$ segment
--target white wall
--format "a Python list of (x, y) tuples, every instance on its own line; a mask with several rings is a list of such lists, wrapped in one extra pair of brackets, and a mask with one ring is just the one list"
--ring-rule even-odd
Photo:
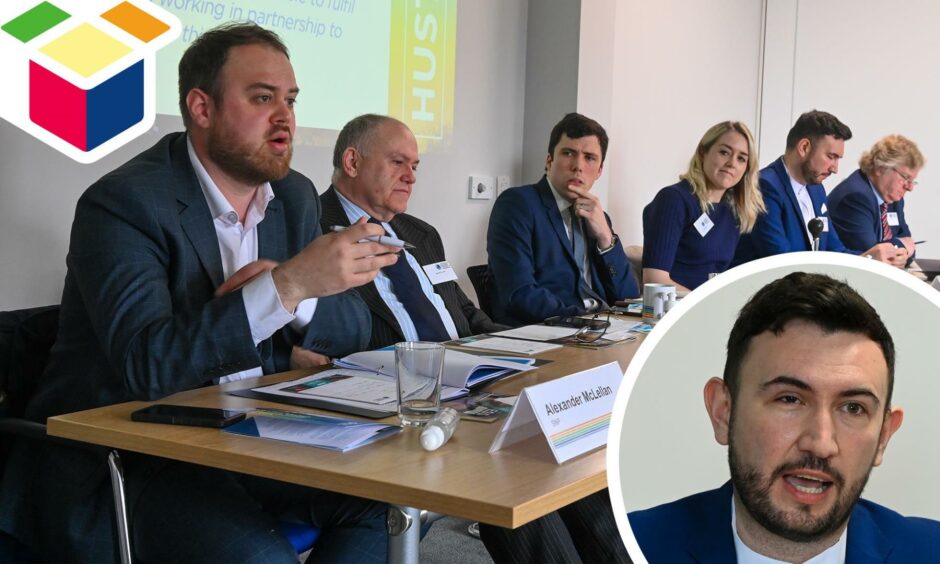
[[(527, 0), (476, 0), (458, 2), (457, 62), (454, 133), (447, 144), (424, 153), (408, 211), (435, 225), (442, 234), (448, 256), (470, 297), (475, 296), (465, 276), (466, 266), (485, 262), (485, 230), (493, 200), (471, 201), (467, 200), (469, 174), (510, 175), (514, 184), (521, 181)], [(166, 132), (182, 129), (179, 118), (159, 117), (154, 130), (91, 166), (77, 164), (0, 120), (0, 250), (0, 310), (59, 303), (66, 269), (65, 258), (76, 200), (90, 183), (147, 147)], [(310, 177), (321, 192), (328, 187), (331, 170), (331, 149), (306, 145), (296, 147), (293, 167)], [(317, 88), (355, 87), (325, 83), (317, 85), (302, 85), (301, 105), (315, 102)], [(330, 145), (335, 141), (335, 132), (324, 140)]]
[(662, 187), (675, 183), (686, 168), (699, 139), (708, 127), (720, 121), (734, 119), (754, 126), (758, 113), (758, 86), (762, 3), (751, 0), (730, 0), (719, 2), (701, 2), (697, 0), (665, 0), (654, 2), (628, 0), (619, 3), (615, 13), (617, 31), (613, 46), (612, 117), (608, 130), (611, 140), (606, 171), (608, 178), (608, 209), (616, 228), (625, 244), (642, 244), (642, 209)]
[(940, 78), (935, 71), (940, 65), (940, 40), (935, 25), (940, 18), (940, 4), (930, 0), (830, 0), (825, 2), (801, 0), (797, 2), (793, 102), (794, 115), (815, 107), (834, 113), (853, 130), (853, 139), (848, 142), (840, 174), (826, 183), (828, 191), (857, 168), (859, 156), (877, 140), (890, 133), (900, 133), (915, 141), (928, 160), (920, 175), (920, 186), (905, 198), (908, 222), (916, 239), (925, 239), (929, 242), (917, 249), (922, 257), (940, 257), (940, 222), (936, 222), (936, 213), (940, 208), (940, 192), (935, 185), (940, 177), (940, 114), (936, 110), (940, 92)]
[(581, 0), (537, 0), (530, 3), (528, 9), (525, 80), (525, 109), (523, 151), (523, 181), (513, 184), (529, 184), (538, 180), (544, 172), (549, 138), (552, 127), (566, 114), (576, 110), (579, 90), (579, 39), (582, 35), (580, 18)]

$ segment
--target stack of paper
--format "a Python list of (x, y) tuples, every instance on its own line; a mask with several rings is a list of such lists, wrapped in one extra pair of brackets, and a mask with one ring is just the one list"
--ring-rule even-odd
[[(535, 368), (533, 359), (517, 357), (503, 357), (474, 355), (449, 349), (445, 352), (442, 379), (442, 400), (459, 397), (468, 393), (470, 388), (480, 385), (486, 382)], [(333, 362), (337, 367), (362, 370), (391, 377), (395, 377), (395, 354), (394, 347), (387, 347), (379, 350), (356, 353)]]
[(255, 411), (252, 417), (224, 429), (225, 432), (255, 437), (272, 439), (318, 447), (343, 452), (357, 448), (400, 432), (402, 427), (376, 423), (356, 421), (342, 418), (269, 409)]

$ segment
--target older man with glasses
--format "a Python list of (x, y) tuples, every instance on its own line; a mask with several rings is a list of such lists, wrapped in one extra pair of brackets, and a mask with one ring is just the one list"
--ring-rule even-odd
[(893, 134), (880, 139), (861, 157), (858, 169), (838, 185), (829, 195), (827, 201), (831, 220), (840, 238), (847, 248), (862, 251), (882, 242), (891, 242), (905, 257), (904, 264), (909, 264), (915, 254), (915, 244), (905, 218), (903, 197), (916, 187), (918, 174), (926, 161), (915, 143), (901, 135)]

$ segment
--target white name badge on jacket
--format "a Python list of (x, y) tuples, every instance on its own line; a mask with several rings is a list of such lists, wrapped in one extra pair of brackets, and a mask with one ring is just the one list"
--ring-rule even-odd
[(707, 214), (703, 213), (694, 223), (696, 229), (703, 238), (712, 228), (713, 228), (714, 224)]
[(454, 281), (458, 278), (452, 267), (448, 261), (441, 261), (441, 262), (425, 265), (422, 267), (433, 286), (443, 282)]
[(889, 226), (899, 226), (899, 218), (897, 212), (887, 212), (886, 217), (887, 215), (887, 221)]

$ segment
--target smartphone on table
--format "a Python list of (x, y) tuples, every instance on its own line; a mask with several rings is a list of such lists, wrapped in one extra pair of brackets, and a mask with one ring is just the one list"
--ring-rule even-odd
[(245, 419), (245, 413), (241, 411), (212, 408), (163, 404), (155, 404), (133, 412), (130, 417), (134, 421), (219, 428), (223, 428)]

